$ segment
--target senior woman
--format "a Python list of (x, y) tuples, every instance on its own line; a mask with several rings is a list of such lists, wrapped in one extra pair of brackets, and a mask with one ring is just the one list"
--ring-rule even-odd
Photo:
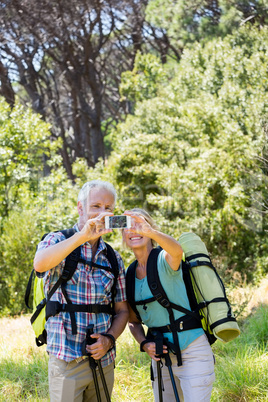
[[(172, 237), (159, 231), (150, 215), (143, 209), (135, 208), (123, 214), (131, 216), (132, 225), (130, 229), (123, 229), (123, 241), (134, 253), (136, 260), (133, 264), (135, 271), (134, 281), (127, 274), (127, 288), (134, 287), (133, 293), (135, 305), (133, 308), (133, 300), (129, 300), (129, 327), (132, 334), (141, 347), (141, 351), (146, 351), (152, 360), (152, 384), (155, 401), (171, 402), (178, 400), (186, 402), (206, 402), (210, 401), (213, 383), (215, 379), (214, 368), (214, 358), (211, 348), (201, 325), (197, 325), (196, 328), (185, 330), (178, 329), (175, 334), (167, 330), (170, 324), (170, 315), (167, 309), (154, 299), (147, 280), (147, 264), (149, 256), (157, 244), (161, 247), (154, 269), (158, 270), (160, 281), (170, 301), (188, 310), (190, 307), (182, 275), (181, 263), (183, 251), (179, 243)], [(154, 332), (150, 332), (150, 328), (162, 330), (162, 338), (163, 346), (160, 354)], [(172, 368), (163, 365), (161, 369), (161, 377), (159, 371), (161, 358), (168, 362), (167, 353), (171, 357)], [(182, 322), (186, 314), (174, 309), (175, 322)], [(149, 329), (146, 337), (142, 323), (146, 325)], [(178, 394), (178, 398), (174, 389), (174, 381)], [(180, 354), (180, 360), (176, 355)]]

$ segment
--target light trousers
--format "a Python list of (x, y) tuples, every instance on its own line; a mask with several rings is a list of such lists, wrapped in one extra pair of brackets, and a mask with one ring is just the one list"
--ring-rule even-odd
[[(177, 357), (171, 353), (170, 356), (172, 363), (172, 369), (180, 401), (181, 402), (209, 402), (211, 397), (212, 387), (215, 380), (214, 365), (214, 356), (210, 346), (205, 335), (202, 335), (190, 344), (186, 349), (181, 352), (183, 365), (181, 366), (177, 366)], [(176, 401), (168, 368), (165, 366), (164, 359), (162, 359), (163, 365), (161, 369), (163, 385), (164, 390), (162, 394), (164, 402), (171, 402)], [(157, 373), (157, 363), (152, 359), (152, 365), (154, 380), (152, 383), (155, 402), (159, 402), (158, 380)]]
[[(50, 354), (49, 359), (48, 368), (49, 386), (50, 402), (97, 402), (97, 397), (91, 368), (89, 366), (89, 360), (87, 359), (78, 363), (74, 360), (68, 363), (63, 360), (58, 359), (54, 356)], [(111, 395), (114, 382), (114, 363), (113, 363), (103, 368), (103, 372), (106, 382), (109, 394)], [(106, 397), (104, 391), (98, 368), (96, 368), (97, 377), (98, 381), (101, 398), (102, 401), (106, 401)]]

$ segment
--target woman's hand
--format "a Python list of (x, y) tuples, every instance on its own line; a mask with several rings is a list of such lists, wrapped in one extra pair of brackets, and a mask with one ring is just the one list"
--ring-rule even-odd
[(126, 210), (123, 214), (131, 217), (131, 228), (129, 229), (125, 229), (123, 230), (127, 232), (125, 233), (132, 232), (145, 236), (150, 237), (150, 235), (154, 230), (151, 225), (147, 222), (143, 216), (137, 213), (130, 211)]
[[(160, 360), (160, 356), (159, 358), (157, 354), (156, 356), (156, 346), (155, 342), (147, 342), (143, 347), (143, 349), (153, 360), (158, 361)], [(168, 353), (167, 346), (165, 345), (163, 345), (163, 353)]]

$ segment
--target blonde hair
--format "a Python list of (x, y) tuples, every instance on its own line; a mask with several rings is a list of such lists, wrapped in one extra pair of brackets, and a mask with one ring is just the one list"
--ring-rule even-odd
[[(158, 226), (157, 225), (153, 219), (147, 211), (141, 208), (134, 208), (128, 211), (133, 212), (135, 212), (134, 213), (143, 217), (150, 226), (154, 229), (158, 230)], [(153, 247), (157, 247), (158, 243), (151, 239), (152, 245)], [(124, 246), (125, 246), (125, 242), (123, 241)]]

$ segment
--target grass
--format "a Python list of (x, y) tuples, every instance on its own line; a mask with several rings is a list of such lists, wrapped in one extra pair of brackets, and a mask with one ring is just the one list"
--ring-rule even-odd
[[(29, 322), (30, 315), (14, 318), (0, 318), (0, 401), (11, 402), (28, 400), (27, 401), (43, 402), (49, 401), (48, 394), (48, 386), (47, 371), (48, 357), (45, 350), (45, 346), (38, 348), (35, 344), (33, 332)], [(112, 399), (113, 402), (131, 401), (146, 402), (153, 399), (150, 380), (150, 374), (149, 367), (150, 363), (149, 358), (145, 353), (140, 353), (138, 347), (127, 328), (117, 345), (116, 378)]]
[(15, 319), (3, 318), (0, 321), (0, 384), (0, 401), (4, 401), (9, 402), (26, 400), (33, 401), (47, 401), (47, 364), (48, 358), (44, 349), (40, 349), (36, 347), (31, 327), (29, 321), (29, 316), (24, 316)]
[[(218, 341), (212, 346), (216, 359), (216, 381), (214, 385), (211, 402), (268, 402), (268, 304), (259, 305), (255, 304), (254, 309), (245, 316), (240, 324), (241, 328), (241, 336), (225, 345)], [(49, 401), (48, 396), (47, 363), (48, 359), (44, 346), (39, 349), (35, 344), (34, 335), (29, 322), (29, 316), (23, 316), (16, 318), (0, 318), (0, 401), (10, 402), (19, 401)], [(117, 342), (117, 354), (114, 391), (113, 390), (112, 402), (120, 402), (131, 401), (144, 402), (153, 401), (150, 379), (150, 364), (149, 357), (144, 353), (139, 353), (139, 347), (130, 334), (127, 328)]]
[(248, 318), (241, 323), (241, 335), (235, 340), (225, 345), (220, 342), (216, 342), (213, 348), (216, 358), (216, 382), (213, 390), (212, 401), (232, 402), (234, 401), (261, 402), (268, 401), (268, 305), (260, 305)]

